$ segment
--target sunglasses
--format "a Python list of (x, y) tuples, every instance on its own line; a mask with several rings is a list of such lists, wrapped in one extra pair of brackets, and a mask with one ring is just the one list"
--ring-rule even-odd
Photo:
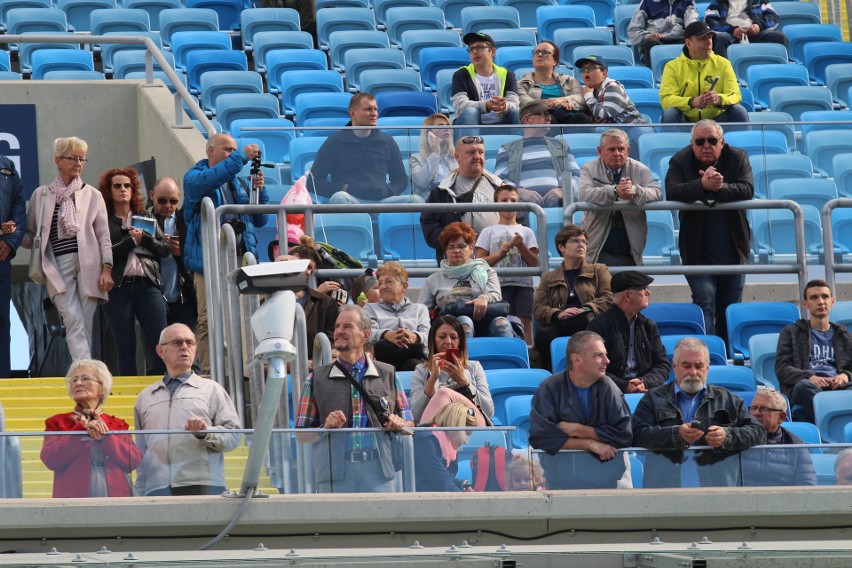
[(125, 188), (129, 189), (133, 187), (131, 183), (112, 183), (112, 188), (116, 189)]
[(461, 144), (484, 144), (484, 139), (479, 136), (465, 136), (460, 139)]
[(697, 146), (703, 146), (707, 141), (710, 145), (714, 146), (718, 144), (720, 140), (715, 137), (702, 138), (697, 138), (692, 142)]
[(172, 198), (158, 198), (157, 201), (158, 204), (163, 205), (167, 203), (169, 203), (173, 205), (177, 205), (179, 201), (178, 199)]

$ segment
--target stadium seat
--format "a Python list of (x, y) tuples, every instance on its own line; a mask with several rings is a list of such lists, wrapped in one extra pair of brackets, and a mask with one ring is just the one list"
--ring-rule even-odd
[(782, 44), (770, 43), (746, 43), (748, 44), (735, 43), (728, 47), (727, 57), (729, 60), (736, 76), (741, 84), (746, 84), (748, 69), (755, 65), (780, 64), (788, 64), (788, 57), (787, 50)]
[(461, 11), (465, 8), (472, 6), (480, 6), (489, 7), (493, 5), (492, 0), (435, 0), (434, 5), (443, 11), (446, 22), (449, 27), (461, 29), (462, 25)]
[(618, 81), (627, 89), (646, 88), (654, 88), (654, 81), (653, 72), (647, 67), (636, 65), (632, 66), (625, 66), (609, 67), (607, 76)]
[(122, 0), (122, 7), (132, 9), (141, 9), (148, 13), (152, 31), (159, 31), (160, 13), (167, 9), (177, 9), (182, 7), (179, 0)]
[[(255, 70), (262, 73), (266, 70), (267, 66), (266, 62), (270, 54), (275, 51), (288, 49), (303, 50), (313, 50), (313, 40), (311, 35), (307, 32), (300, 31), (296, 32), (291, 31), (289, 32), (258, 32), (254, 37), (253, 46), (254, 52), (253, 57), (255, 64)], [(327, 61), (324, 66), (327, 68)]]
[(360, 74), (360, 90), (373, 95), (405, 92), (409, 94), (427, 94), (434, 102), (435, 98), (432, 93), (422, 93), (423, 88), (419, 73), (412, 69), (367, 69)]
[(392, 91), (379, 93), (376, 97), (380, 117), (405, 116), (420, 116), (425, 117), (437, 112), (437, 107), (435, 97), (430, 93), (419, 92), (415, 93), (407, 92), (403, 92), (395, 93)]
[(377, 29), (387, 29), (387, 22), (389, 11), (401, 7), (405, 10), (409, 8), (431, 8), (432, 5), (430, 0), (371, 0), (371, 2), (375, 16), (377, 25)]
[(749, 67), (746, 75), (748, 87), (754, 94), (755, 101), (761, 108), (769, 108), (769, 93), (772, 88), (780, 86), (808, 86), (810, 82), (808, 71), (804, 66), (784, 63), (786, 64), (756, 64)]
[(443, 12), (439, 8), (428, 6), (428, 2), (426, 6), (399, 6), (390, 8), (386, 13), (386, 30), (393, 45), (398, 48), (403, 45), (402, 36), (406, 31), (417, 30), (423, 31), (427, 30), (440, 31), (446, 31), (446, 23)]
[(848, 423), (844, 426), (843, 434), (844, 438), (844, 443), (852, 443), (852, 422)]
[(815, 422), (818, 427), (822, 437), (827, 443), (842, 443), (844, 439), (844, 427), (852, 421), (852, 391), (845, 390), (825, 391), (817, 393), (813, 400), (814, 408)]
[(454, 106), (452, 102), (452, 77), (455, 72), (453, 69), (440, 69), (436, 75), (437, 89), (436, 94), (438, 101), (438, 111), (448, 115), (454, 114)]
[(394, 260), (408, 267), (436, 267), (435, 251), (426, 244), (419, 222), (419, 212), (391, 213), (386, 212), (378, 216), (379, 241), (381, 244), (384, 261)]
[(611, 31), (605, 28), (593, 28), (589, 29), (581, 28), (568, 28), (554, 31), (553, 36), (553, 41), (560, 49), (560, 62), (569, 67), (573, 68), (575, 62), (574, 57), (576, 47), (585, 47), (589, 49), (584, 55), (589, 55), (595, 53), (593, 50), (598, 46), (610, 46), (614, 45)]
[(803, 45), (803, 62), (807, 69), (812, 79), (815, 79), (818, 85), (826, 85), (826, 67), (833, 64), (852, 63), (852, 43), (844, 42), (840, 43), (832, 42), (820, 42), (816, 43)]
[(707, 375), (707, 383), (723, 387), (735, 393), (749, 392), (756, 390), (756, 385), (754, 373), (750, 367), (729, 365), (723, 366), (715, 366)]
[[(312, 129), (301, 131), (301, 136), (306, 137), (317, 137), (324, 139), (335, 132), (339, 131), (341, 127), (345, 126), (350, 120), (347, 114), (346, 118), (336, 117), (322, 117), (305, 120), (300, 126)], [(304, 96), (304, 93), (296, 97), (297, 99)]]
[(338, 31), (347, 30), (351, 31), (355, 30), (372, 31), (376, 30), (374, 15), (370, 8), (337, 7), (333, 9), (323, 9), (317, 11), (317, 35), (319, 47), (324, 50), (328, 49), (331, 34)]
[(597, 148), (600, 143), (600, 134), (596, 133), (572, 133), (568, 134), (561, 134), (557, 137), (564, 139), (569, 146), (573, 155), (578, 160), (586, 158), (594, 158), (598, 157)]
[(461, 47), (462, 43), (459, 34), (453, 30), (407, 30), (401, 34), (402, 48), (406, 60), (409, 66), (419, 70), (420, 66), (420, 53), (424, 48), (443, 47)]
[(667, 210), (651, 210), (646, 212), (647, 220), (647, 236), (643, 256), (645, 264), (663, 264), (680, 265), (680, 253), (675, 240), (672, 212)]
[(825, 71), (825, 82), (832, 94), (834, 98), (847, 107), (852, 106), (852, 99), (848, 95), (849, 91), (852, 86), (852, 63), (833, 63), (826, 66)]
[(684, 47), (679, 44), (664, 44), (652, 47), (650, 51), (651, 61), (651, 67), (655, 81), (659, 86), (665, 66), (668, 62), (680, 56)]
[(321, 118), (342, 118), (344, 124), (350, 120), (348, 109), (349, 103), (352, 97), (351, 93), (338, 92), (322, 93), (318, 96), (311, 92), (304, 92), (296, 96), (294, 106), (296, 122), (298, 126), (306, 126), (305, 122), (312, 119)]
[(30, 8), (15, 8), (8, 11), (6, 18), (7, 33), (10, 35), (22, 35), (27, 33), (40, 32), (64, 32), (68, 31), (67, 19), (65, 13), (61, 10), (53, 8)]
[(852, 197), (852, 152), (849, 153), (835, 154), (832, 160), (832, 164), (831, 171), (836, 183), (839, 194), (843, 197)]
[(791, 149), (796, 148), (796, 131), (793, 124), (793, 117), (789, 114), (784, 112), (766, 111), (760, 112), (749, 112), (749, 119), (752, 129), (759, 130), (776, 130), (783, 133), (787, 140), (787, 147)]
[(493, 369), (530, 369), (528, 347), (523, 340), (512, 337), (474, 337), (467, 340), (469, 359), (477, 360), (486, 371)]
[[(616, 68), (632, 68), (635, 64), (634, 54), (632, 49), (623, 45), (580, 45), (573, 48), (572, 63), (582, 58), (593, 54), (603, 57), (607, 62), (609, 71)], [(574, 69), (575, 76), (581, 83), (581, 69)]]
[(691, 303), (653, 303), (643, 310), (643, 314), (656, 323), (661, 335), (705, 334), (704, 314), (700, 307)]
[[(80, 50), (80, 45), (73, 43), (50, 43), (34, 42), (32, 43), (21, 43), (18, 55), (21, 73), (25, 75), (31, 74), (31, 59), (33, 54), (42, 50), (50, 50), (54, 51), (58, 50), (75, 51)], [(74, 40), (74, 34), (70, 32), (58, 32), (48, 33), (46, 32), (40, 35), (59, 36), (67, 38), (69, 42)]]
[[(515, 69), (530, 66), (532, 59), (532, 48), (528, 46), (510, 46), (499, 49), (496, 53), (494, 59), (494, 63), (515, 72)], [(517, 72), (515, 77), (520, 78)]]
[(171, 40), (171, 51), (174, 55), (176, 64), (178, 68), (185, 70), (187, 65), (186, 60), (188, 53), (198, 50), (219, 50), (232, 51), (231, 38), (226, 32), (216, 31), (181, 31), (173, 34)]
[(633, 414), (638, 406), (639, 403), (644, 395), (644, 393), (625, 393), (624, 396), (626, 402), (627, 402), (630, 413)]
[[(344, 62), (347, 90), (353, 93), (360, 91), (360, 76), (363, 71), (370, 70), (402, 70), (406, 68), (404, 55), (400, 50), (391, 48), (364, 48), (362, 49), (351, 49), (345, 53)], [(419, 75), (417, 75), (417, 83), (420, 83)]]
[(8, 51), (0, 51), (0, 71), (8, 72), (11, 71), (11, 63), (10, 56)]
[(53, 49), (43, 49), (34, 53), (31, 60), (32, 76), (33, 79), (43, 79), (45, 74), (50, 71), (59, 70), (94, 71), (94, 64), (93, 57), (91, 52), (79, 50)]
[(809, 133), (818, 130), (844, 130), (852, 126), (852, 110), (816, 110), (803, 112), (800, 118), (804, 123), (801, 128), (802, 136), (806, 139)]
[(6, 20), (8, 12), (13, 9), (28, 8), (43, 8), (48, 9), (52, 7), (52, 2), (49, 0), (5, 0), (0, 2), (0, 32), (7, 33)]
[(221, 30), (240, 30), (240, 15), (244, 7), (242, 0), (186, 0), (185, 8), (207, 8), (212, 9), (217, 12)]
[(777, 112), (785, 112), (791, 115), (795, 121), (800, 120), (801, 113), (810, 110), (833, 110), (831, 92), (824, 86), (793, 86), (789, 87), (774, 87), (769, 94), (770, 109)]
[(150, 31), (150, 19), (147, 13), (143, 10), (119, 8), (112, 9), (97, 9), (92, 11), (90, 16), (91, 30), (92, 35), (105, 35), (110, 32), (135, 32), (139, 31), (146, 32)]
[(850, 136), (851, 129), (842, 129), (838, 123), (834, 129), (811, 131), (804, 135), (804, 149), (813, 162), (815, 170), (827, 175), (831, 171), (833, 158), (835, 155), (848, 153), (852, 152), (852, 140)]
[(748, 341), (749, 350), (751, 357), (750, 366), (754, 372), (756, 382), (765, 386), (780, 390), (780, 385), (775, 372), (775, 362), (777, 353), (778, 333), (752, 335)]
[[(658, 169), (654, 165), (659, 164), (662, 159), (666, 157), (670, 157), (690, 144), (691, 137), (689, 133), (685, 132), (661, 132), (643, 134), (639, 139), (639, 159), (643, 164), (647, 164), (653, 169)], [(662, 179), (659, 172), (655, 172)]]
[(752, 154), (750, 158), (754, 183), (755, 196), (766, 200), (769, 184), (775, 180), (792, 178), (807, 179), (814, 177), (812, 163), (808, 156), (801, 154), (772, 154), (766, 155)]
[(370, 0), (316, 0), (316, 8), (319, 9), (330, 7), (347, 7), (370, 8)]
[(785, 26), (784, 32), (788, 39), (788, 55), (791, 60), (800, 63), (804, 63), (804, 46), (807, 45), (820, 42), (843, 42), (841, 31), (836, 25), (830, 24), (794, 24)]
[(73, 70), (55, 69), (50, 71), (45, 72), (42, 78), (44, 80), (82, 81), (93, 80), (106, 80), (105, 74), (103, 73), (91, 70)]
[(554, 41), (554, 35), (556, 31), (568, 28), (576, 29), (585, 28), (596, 28), (596, 22), (594, 9), (586, 5), (560, 5), (542, 7), (537, 10), (537, 24), (539, 41), (545, 40)]
[(428, 47), (421, 50), (419, 56), (419, 63), (421, 78), (425, 87), (433, 91), (437, 90), (436, 76), (437, 72), (442, 69), (451, 69), (455, 71), (460, 67), (470, 64), (470, 60), (466, 49), (461, 47)]
[(207, 8), (177, 8), (162, 10), (159, 14), (159, 29), (163, 44), (167, 46), (171, 46), (171, 38), (174, 33), (181, 31), (219, 31), (219, 24), (218, 15), (214, 10)]
[(529, 446), (529, 418), (531, 407), (531, 403), (533, 395), (519, 395), (508, 398), (505, 403), (506, 415), (506, 426), (515, 426), (517, 429), (511, 432), (512, 444), (513, 448), (526, 450)]
[(541, 382), (551, 374), (545, 369), (516, 369), (491, 369), (486, 372), (486, 377), (495, 407), (494, 416), (500, 424), (507, 424), (507, 419), (505, 406), (508, 399), (513, 396), (534, 394)]
[(56, 4), (56, 8), (63, 11), (66, 15), (68, 31), (77, 32), (91, 32), (91, 11), (98, 9), (111, 9), (116, 7), (115, 0), (57, 0)]
[(242, 44), (243, 50), (248, 52), (253, 51), (253, 39), (256, 33), (262, 32), (301, 31), (299, 12), (291, 8), (249, 8), (243, 10), (240, 15)]
[(749, 155), (772, 154), (787, 154), (789, 150), (787, 146), (787, 139), (783, 133), (773, 130), (760, 131), (758, 130), (749, 130), (747, 131), (733, 131), (725, 132), (724, 138), (726, 142), (732, 146), (745, 150)]
[(265, 148), (264, 161), (282, 163), (290, 161), (290, 145), (295, 136), (295, 132), (291, 130), (294, 126), (292, 121), (282, 118), (251, 118), (231, 120), (229, 132), (233, 137), (253, 137), (263, 141)]
[[(103, 72), (110, 74), (114, 74), (114, 60), (117, 54), (125, 52), (137, 52), (141, 53), (144, 61), (144, 55), (147, 50), (143, 43), (105, 43), (101, 45), (101, 57)], [(154, 44), (164, 55), (168, 53), (169, 63), (174, 67), (174, 59), (171, 53), (164, 52), (161, 38), (157, 32), (129, 32), (111, 31), (104, 34), (108, 36), (124, 36), (131, 35), (137, 37), (148, 37)], [(144, 65), (139, 69), (144, 71)]]
[(748, 343), (751, 336), (759, 334), (778, 333), (785, 326), (800, 318), (800, 313), (798, 307), (792, 303), (778, 302), (746, 302), (729, 305), (726, 310), (729, 355), (736, 361), (750, 358)]
[(784, 1), (782, 2), (773, 2), (772, 7), (780, 17), (778, 28), (782, 31), (788, 26), (798, 24), (821, 24), (822, 22), (819, 3), (813, 2)]
[(0, 81), (17, 80), (24, 80), (21, 74), (16, 72), (8, 71), (2, 70), (4, 71), (0, 71)]
[[(153, 71), (153, 79), (162, 81), (172, 94), (174, 95), (177, 89), (169, 77), (165, 73), (164, 71), (158, 69)], [(146, 71), (130, 71), (125, 74), (124, 79), (133, 80), (147, 80)], [(179, 70), (174, 71), (184, 88), (187, 88), (186, 74)], [(214, 121), (213, 125), (217, 132), (221, 132), (221, 125)], [(206, 136), (206, 131), (200, 128), (202, 134)]]
[(268, 93), (228, 93), (219, 95), (216, 100), (217, 118), (224, 131), (229, 132), (233, 121), (239, 119), (258, 119), (262, 118), (275, 119), (279, 118), (278, 100), (275, 96)]
[[(138, 72), (144, 72), (146, 68), (146, 51), (142, 50), (124, 50), (113, 54), (112, 59), (112, 68), (113, 78), (118, 79), (125, 79), (129, 73)], [(169, 52), (162, 52), (163, 56), (172, 68), (174, 68), (174, 56)], [(154, 70), (162, 70), (155, 59), (152, 61)]]
[(537, 25), (537, 17), (536, 12), (539, 7), (546, 6), (554, 6), (558, 4), (556, 0), (496, 0), (497, 6), (509, 6), (514, 8), (518, 11), (520, 18), (520, 26), (524, 28), (535, 28)]
[(802, 205), (809, 205), (821, 211), (826, 202), (838, 197), (837, 189), (832, 179), (816, 178), (800, 179), (777, 179), (772, 181), (769, 186), (768, 199), (790, 199)]
[(247, 70), (247, 61), (245, 53), (240, 51), (212, 50), (203, 49), (189, 52), (186, 56), (186, 68), (187, 80), (190, 93), (195, 94), (200, 94), (200, 78), (203, 73), (216, 70)]
[(373, 248), (373, 234), (371, 216), (367, 213), (334, 213), (332, 214), (317, 214), (314, 219), (314, 239), (333, 244), (351, 256), (367, 265), (376, 266), (376, 255)]
[(570, 339), (570, 336), (556, 337), (550, 344), (551, 360), (553, 373), (558, 373), (564, 371), (567, 366), (566, 353), (567, 345)]
[[(787, 430), (787, 431), (801, 439), (803, 443), (818, 445), (823, 443), (819, 428), (815, 425), (809, 422), (783, 422), (783, 428)], [(839, 442), (843, 442), (842, 438)]]
[(491, 6), (487, 7), (477, 6), (470, 6), (461, 10), (461, 25), (463, 34), (485, 30), (500, 29), (516, 29), (520, 28), (520, 17), (517, 9), (509, 6)]
[(328, 70), (300, 71), (286, 71), (279, 76), (280, 84), (276, 86), (280, 91), (279, 96), (282, 102), (282, 108), (285, 115), (292, 116), (295, 112), (295, 98), (301, 93), (343, 93), (343, 85), (341, 75), (335, 71)]
[(291, 173), (294, 180), (304, 175), (310, 169), (310, 165), (314, 160), (316, 154), (321, 146), (325, 141), (324, 137), (301, 136), (293, 140), (290, 146), (291, 158)]
[(531, 49), (537, 44), (537, 39), (534, 30), (528, 29), (486, 29), (481, 31), (491, 36), (498, 50), (510, 47), (515, 47), (519, 46)]
[(331, 67), (341, 72), (345, 71), (344, 62), (345, 53), (350, 50), (354, 49), (375, 48), (390, 48), (390, 40), (386, 33), (382, 31), (372, 30), (342, 30), (333, 33), (329, 39), (329, 48)]
[(615, 0), (559, 0), (560, 5), (575, 6), (575, 5), (590, 6), (594, 11), (596, 25), (600, 27), (608, 26), (612, 28), (614, 24), (614, 11), (618, 2)]
[(263, 93), (263, 80), (259, 73), (252, 71), (227, 71), (209, 71), (202, 76), (200, 83), (201, 94), (200, 99), (202, 109), (211, 116), (217, 116), (216, 100), (219, 95), (227, 93)]
[(834, 468), (837, 454), (822, 453), (824, 454), (812, 454), (811, 457), (816, 474), (817, 480), (817, 485), (822, 486), (835, 486), (835, 481)]
[(326, 54), (320, 50), (310, 49), (281, 49), (268, 52), (264, 66), (259, 66), (257, 60), (255, 60), (256, 69), (260, 72), (266, 72), (268, 91), (274, 94), (279, 93), (282, 85), (281, 76), (285, 72), (301, 70), (306, 71), (328, 71)]
[[(795, 257), (796, 250), (795, 226), (791, 210), (750, 210), (751, 224), (755, 244), (760, 255), (768, 254), (771, 261), (787, 261), (787, 256), (791, 259)], [(820, 253), (822, 244), (821, 213), (811, 205), (802, 205), (804, 217), (805, 254), (810, 253)], [(777, 255), (784, 258), (778, 258), (773, 255)]]
[(663, 111), (659, 96), (659, 89), (631, 89), (627, 91), (627, 95), (632, 101), (640, 112), (648, 116), (653, 123), (659, 123)]
[(728, 366), (726, 346), (724, 340), (716, 335), (696, 334), (661, 334), (661, 341), (665, 349), (670, 362), (672, 361), (675, 347), (680, 340), (687, 337), (698, 339), (702, 341), (707, 345), (710, 357), (710, 364), (714, 366)]

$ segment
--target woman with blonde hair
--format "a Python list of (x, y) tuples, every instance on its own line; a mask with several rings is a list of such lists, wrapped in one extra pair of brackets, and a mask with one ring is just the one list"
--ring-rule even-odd
[[(420, 152), (412, 153), (409, 159), (409, 165), (412, 190), (416, 194), (426, 198), (434, 187), (448, 174), (459, 166), (454, 156), (454, 148), (450, 128), (422, 128), (420, 138)], [(435, 113), (426, 118), (422, 126), (450, 126), (450, 120), (445, 114)]]
[[(416, 430), (414, 436), (415, 472), (416, 492), (460, 492), (461, 490), (455, 479), (458, 470), (457, 457), (457, 450), (469, 440), (469, 433), (463, 430), (449, 431), (434, 431)], [(472, 428), (476, 426), (476, 420), (472, 409), (460, 403), (450, 403), (445, 406), (429, 421), (428, 426), (433, 428), (440, 427)]]

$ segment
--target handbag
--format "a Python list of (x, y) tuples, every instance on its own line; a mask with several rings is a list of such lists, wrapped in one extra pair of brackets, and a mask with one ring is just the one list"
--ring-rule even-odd
[(46, 276), (43, 270), (43, 263), (41, 247), (42, 240), (41, 233), (41, 226), (44, 210), (47, 191), (47, 187), (45, 187), (42, 192), (41, 209), (31, 251), (29, 260), (28, 275), (31, 280), (37, 283), (44, 285), (47, 281)]
[[(441, 315), (450, 315), (456, 317), (462, 316), (473, 317), (474, 305), (465, 303), (468, 301), (460, 299), (455, 302), (444, 307), (441, 311)], [(509, 303), (504, 301), (494, 302), (488, 304), (485, 314), (482, 319), (488, 321), (498, 317), (505, 317), (509, 315)]]

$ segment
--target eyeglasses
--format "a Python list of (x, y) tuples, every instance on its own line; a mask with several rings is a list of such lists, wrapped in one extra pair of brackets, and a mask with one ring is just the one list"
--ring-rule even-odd
[(129, 189), (133, 187), (131, 183), (113, 183), (112, 186), (113, 189), (118, 189), (125, 188)]
[(588, 242), (586, 239), (576, 238), (569, 238), (565, 243), (577, 246), (586, 246)]
[(760, 414), (771, 412), (782, 412), (784, 409), (779, 409), (763, 406), (750, 406), (749, 411), (753, 413)]
[(158, 204), (163, 205), (167, 203), (169, 203), (173, 205), (177, 205), (179, 201), (178, 199), (162, 198), (158, 198), (157, 201)]
[(601, 67), (597, 65), (590, 65), (592, 66), (588, 66), (581, 68), (581, 73), (588, 73), (592, 72), (596, 70), (602, 70), (602, 67)]
[(469, 247), (469, 245), (467, 244), (456, 244), (452, 245), (447, 245), (446, 250), (449, 251), (457, 250), (460, 251), (465, 249)]
[(476, 417), (475, 412), (473, 408), (467, 408), (467, 415), (472, 417)]
[(544, 50), (534, 50), (532, 54), (536, 56), (540, 56), (544, 57), (552, 55), (554, 53), (552, 51)]
[(87, 375), (82, 375), (80, 376), (76, 376), (71, 379), (71, 383), (73, 384), (77, 382), (81, 382), (87, 384), (95, 382), (97, 383), (101, 383), (100, 379)]
[(715, 137), (701, 138), (696, 138), (693, 142), (695, 145), (700, 147), (705, 145), (706, 141), (710, 143), (710, 145), (714, 146), (718, 144), (720, 140)]
[(69, 161), (71, 161), (82, 164), (88, 162), (87, 158), (82, 157), (70, 156), (62, 156), (61, 159)]
[(191, 348), (196, 346), (196, 339), (177, 339), (166, 342), (160, 344), (166, 346), (171, 346), (175, 348), (181, 348), (185, 344)]
[(481, 52), (493, 48), (493, 46), (489, 45), (474, 45), (476, 46), (471, 46), (467, 48), (468, 53)]
[(484, 144), (484, 139), (479, 136), (465, 136), (460, 139), (461, 144)]
[(641, 292), (645, 294), (649, 294), (651, 289), (647, 286), (643, 286), (641, 287), (637, 287), (631, 288), (628, 290), (634, 291)]

